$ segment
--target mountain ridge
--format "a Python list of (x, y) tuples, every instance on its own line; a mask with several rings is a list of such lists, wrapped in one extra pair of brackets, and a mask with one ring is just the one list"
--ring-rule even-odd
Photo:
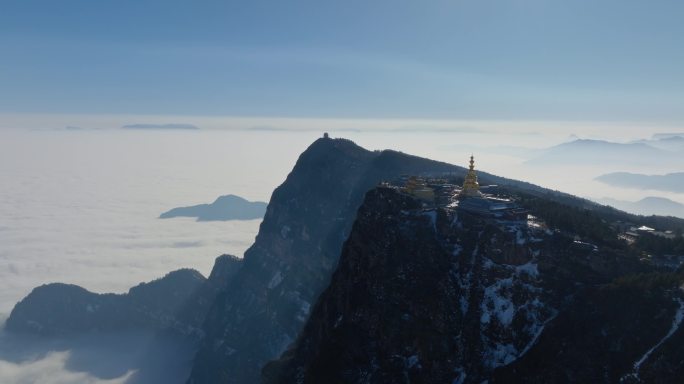
[(614, 173), (603, 174), (594, 179), (606, 184), (619, 187), (624, 187), (638, 189), (650, 189), (680, 193), (684, 193), (684, 172), (677, 172), (660, 175), (650, 175), (626, 172), (612, 172)]
[[(250, 383), (258, 381), (261, 365), (281, 354), (297, 337), (318, 295), (325, 289), (366, 192), (382, 181), (395, 178), (403, 174), (442, 176), (446, 174), (458, 179), (465, 175), (464, 168), (417, 157), (390, 150), (370, 152), (345, 139), (322, 138), (315, 141), (300, 157), (285, 182), (274, 191), (255, 243), (245, 254), (243, 271), (230, 284), (229, 295), (217, 302), (204, 327), (207, 337), (196, 358), (189, 383)], [(530, 184), (479, 172), (481, 183), (495, 184), (554, 201), (559, 201), (579, 211), (592, 210), (612, 219), (634, 220), (638, 218), (598, 204), (560, 192), (546, 189)], [(673, 225), (682, 225), (683, 221), (666, 222)], [(337, 223), (333, 225), (329, 222), (332, 216)], [(267, 319), (262, 317), (267, 313), (271, 316)], [(298, 216), (290, 216), (295, 210)], [(660, 222), (659, 218), (649, 219)]]
[[(598, 382), (613, 383), (632, 374), (630, 365), (666, 334), (677, 312), (671, 300), (684, 300), (683, 293), (671, 290), (684, 282), (684, 277), (674, 273), (654, 273), (652, 268), (640, 262), (637, 254), (626, 252), (624, 244), (607, 242), (591, 248), (575, 240), (572, 235), (518, 223), (487, 219), (461, 211), (442, 208), (425, 208), (415, 199), (390, 188), (378, 188), (367, 193), (330, 284), (319, 298), (298, 340), (280, 358), (266, 365), (262, 372), (264, 384), (337, 382), (341, 383), (430, 382), (478, 383), (485, 382)], [(600, 325), (591, 321), (592, 311), (598, 311), (607, 319), (606, 326), (620, 325), (611, 335), (631, 346), (624, 352), (600, 350), (595, 363), (587, 363), (581, 359), (582, 350), (592, 342), (590, 337), (563, 337), (563, 331), (576, 322), (591, 335), (601, 332)], [(645, 308), (638, 323), (615, 316), (603, 308), (606, 294), (616, 302), (609, 309), (623, 304), (622, 315), (633, 311), (628, 304), (630, 295), (638, 295)], [(665, 310), (659, 321), (647, 326), (642, 323), (657, 311), (657, 305), (646, 305), (649, 297), (656, 297)], [(552, 359), (543, 357), (549, 347), (559, 355), (563, 349), (575, 348), (561, 367)], [(594, 373), (603, 363), (610, 369), (610, 379), (604, 380)], [(578, 381), (563, 379), (563, 366), (572, 367), (565, 370), (582, 378)], [(619, 354), (620, 364), (610, 365), (605, 359), (608, 353)], [(674, 374), (656, 374), (659, 380), (677, 380)], [(530, 354), (543, 358), (524, 360)], [(583, 373), (584, 364), (590, 367)]]
[(612, 206), (618, 209), (636, 214), (645, 215), (673, 216), (680, 218), (684, 218), (684, 204), (662, 197), (652, 196), (648, 196), (636, 201), (626, 201), (609, 198), (598, 199), (598, 201), (604, 204)]
[[(349, 237), (367, 193), (383, 181), (392, 180), (404, 175), (448, 177), (457, 183), (463, 180), (465, 168), (393, 151), (369, 151), (345, 139), (322, 138), (315, 141), (300, 156), (284, 182), (273, 192), (254, 243), (236, 266), (234, 273), (219, 273), (221, 263), (217, 262), (209, 279), (215, 282), (210, 291), (214, 296), (204, 300), (200, 309), (183, 311), (197, 315), (191, 321), (201, 323), (198, 333), (202, 338), (188, 383), (253, 383), (258, 381), (264, 364), (279, 357), (299, 336), (320, 294), (327, 288), (336, 269), (345, 242)], [(641, 218), (564, 193), (547, 189), (528, 183), (479, 172), (481, 184), (498, 184), (499, 189), (521, 195), (521, 202), (537, 210), (563, 233), (575, 231), (591, 241), (601, 241), (604, 236), (614, 236), (607, 223), (618, 220), (637, 222), (654, 227), (684, 228), (684, 220), (656, 217)], [(621, 269), (608, 259), (592, 266), (607, 273)], [(618, 240), (611, 238), (605, 245), (612, 246)]]
[(552, 164), (556, 165), (569, 164), (601, 164), (599, 163), (640, 165), (647, 164), (661, 164), (663, 160), (674, 161), (681, 158), (681, 154), (657, 148), (646, 143), (619, 143), (602, 140), (584, 139), (578, 139), (554, 146), (543, 151), (540, 155), (524, 162), (526, 164), (539, 166)]
[(156, 280), (141, 283), (129, 289), (127, 293), (117, 294), (109, 293), (97, 294), (75, 285), (62, 283), (50, 283), (34, 288), (30, 294), (16, 304), (6, 322), (5, 327), (7, 331), (15, 333), (31, 333), (52, 336), (96, 331), (149, 330), (172, 333), (196, 339), (203, 337), (200, 329), (209, 304), (214, 298), (225, 280), (230, 279), (242, 261), (230, 255), (222, 255), (216, 259), (215, 265), (209, 278), (192, 269), (175, 270)]

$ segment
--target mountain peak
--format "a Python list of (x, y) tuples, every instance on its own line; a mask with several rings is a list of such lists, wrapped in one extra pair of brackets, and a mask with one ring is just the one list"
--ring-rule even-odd
[(393, 188), (379, 187), (368, 192), (349, 236), (342, 250), (338, 266), (327, 289), (321, 294), (299, 338), (281, 358), (267, 365), (263, 371), (264, 383), (391, 382), (408, 382), (481, 383), (491, 379), (494, 372), (522, 358), (535, 347), (543, 330), (563, 309), (568, 299), (583, 291), (585, 287), (607, 282), (619, 273), (640, 271), (636, 256), (617, 255), (609, 247), (577, 242), (569, 235), (547, 229), (546, 224), (538, 225), (494, 219), (445, 207), (426, 207), (416, 199)]
[(193, 206), (175, 208), (161, 214), (159, 218), (164, 219), (179, 217), (193, 217), (200, 221), (216, 221), (239, 220), (249, 220), (263, 218), (267, 204), (263, 202), (251, 202), (241, 197), (231, 194), (218, 197), (212, 204), (201, 204)]

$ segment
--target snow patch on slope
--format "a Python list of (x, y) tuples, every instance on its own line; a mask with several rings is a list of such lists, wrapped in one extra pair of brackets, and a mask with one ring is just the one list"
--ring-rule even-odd
[(486, 324), (490, 323), (492, 317), (496, 317), (501, 325), (505, 327), (509, 326), (513, 319), (515, 308), (510, 298), (510, 293), (505, 292), (512, 287), (512, 278), (508, 278), (497, 281), (492, 285), (485, 288), (484, 293), (484, 297), (481, 305), (482, 309), (481, 323)]
[(676, 312), (670, 329), (666, 335), (657, 343), (652, 347), (638, 360), (634, 363), (633, 368), (633, 372), (622, 377), (621, 382), (629, 378), (639, 379), (639, 371), (641, 366), (650, 356), (654, 351), (658, 348), (678, 330), (681, 324), (684, 319), (684, 300), (678, 298), (679, 307)]
[(437, 211), (435, 210), (431, 210), (427, 211), (423, 211), (422, 215), (427, 217), (430, 219), (432, 226), (433, 229), (436, 233), (437, 229), (436, 223), (437, 217)]
[(277, 271), (267, 285), (268, 289), (272, 289), (279, 285), (282, 281), (283, 281), (284, 277), (281, 272), (282, 271)]
[(537, 278), (539, 275), (538, 267), (537, 264), (531, 261), (527, 263), (516, 267), (516, 272), (519, 274), (524, 273), (531, 277), (532, 278)]
[(501, 265), (492, 262), (487, 258), (483, 258), (483, 264), (489, 265), (489, 269), (495, 274), (494, 281), (483, 288), (483, 296), (480, 307), (481, 337), (484, 345), (483, 356), (485, 366), (491, 369), (510, 364), (528, 351), (534, 344), (543, 331), (546, 324), (556, 316), (557, 311), (544, 303), (542, 299), (542, 291), (537, 285), (540, 276), (537, 263), (533, 260), (525, 264), (518, 266)]

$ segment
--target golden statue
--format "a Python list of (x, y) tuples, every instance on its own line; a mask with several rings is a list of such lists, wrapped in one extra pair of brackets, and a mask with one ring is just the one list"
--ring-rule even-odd
[(477, 180), (477, 176), (474, 167), (474, 156), (471, 155), (470, 159), (470, 163), (469, 170), (465, 178), (463, 186), (461, 192), (459, 193), (459, 197), (480, 197), (483, 195), (479, 190), (479, 184)]

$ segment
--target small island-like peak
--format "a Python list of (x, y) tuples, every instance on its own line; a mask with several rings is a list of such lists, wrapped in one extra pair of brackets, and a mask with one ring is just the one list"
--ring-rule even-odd
[(267, 208), (267, 203), (256, 201), (252, 202), (235, 195), (227, 195), (218, 197), (212, 204), (202, 204), (186, 207), (175, 208), (161, 214), (160, 218), (164, 219), (178, 217), (195, 217), (199, 221), (217, 221), (240, 220), (250, 220), (263, 218)]

